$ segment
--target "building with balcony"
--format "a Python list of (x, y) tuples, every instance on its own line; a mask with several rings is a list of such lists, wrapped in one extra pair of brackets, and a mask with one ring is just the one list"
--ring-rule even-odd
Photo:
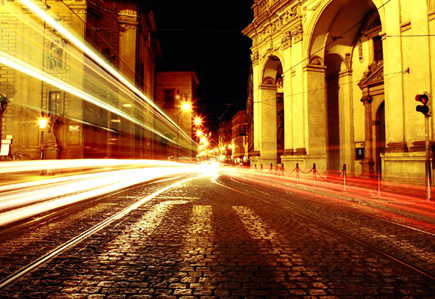
[[(404, 178), (423, 179), (425, 170), (425, 116), (416, 111), (415, 95), (426, 92), (433, 96), (435, 84), (435, 65), (433, 36), (435, 32), (435, 1), (323, 0), (304, 1), (282, 0), (255, 0), (253, 5), (254, 19), (242, 32), (252, 40), (252, 110), (254, 142), (251, 154), (251, 166), (283, 163), (286, 168), (292, 169), (297, 162), (302, 169), (310, 169), (315, 162), (318, 170), (325, 173), (339, 173), (345, 163), (349, 173), (359, 176), (382, 175), (384, 179)], [(430, 140), (433, 140), (434, 121), (430, 117)], [(431, 97), (429, 104), (431, 109), (433, 101)]]

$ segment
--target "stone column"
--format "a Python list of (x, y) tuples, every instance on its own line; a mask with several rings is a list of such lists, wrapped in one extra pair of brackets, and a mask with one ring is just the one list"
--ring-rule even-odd
[(260, 86), (261, 100), (260, 98), (261, 106), (260, 125), (261, 129), (260, 140), (260, 148), (261, 160), (268, 165), (271, 163), (275, 164), (277, 156), (277, 143), (276, 120), (276, 85), (270, 85), (264, 84)]
[(306, 76), (306, 86), (307, 90), (306, 97), (306, 109), (304, 115), (308, 130), (307, 147), (308, 145), (307, 152), (308, 154), (315, 157), (319, 167), (322, 159), (324, 163), (322, 166), (326, 168), (326, 152), (327, 148), (326, 137), (327, 132), (326, 111), (325, 73), (325, 67), (320, 65), (310, 65), (305, 68)]
[(365, 109), (365, 130), (364, 159), (361, 163), (362, 167), (362, 176), (370, 176), (374, 174), (373, 146), (372, 119), (372, 106), (371, 108), (372, 98), (369, 96), (364, 96), (360, 101), (363, 102)]
[(134, 82), (135, 78), (136, 54), (136, 34), (138, 24), (137, 15), (136, 11), (127, 9), (120, 11), (118, 19), (118, 23), (120, 28), (119, 39), (119, 56), (120, 60), (119, 64), (119, 68), (124, 75)]

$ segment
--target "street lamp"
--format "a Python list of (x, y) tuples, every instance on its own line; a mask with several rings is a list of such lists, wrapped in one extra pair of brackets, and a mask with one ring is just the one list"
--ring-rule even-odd
[[(185, 93), (184, 95), (185, 99), (183, 102), (183, 103), (178, 102), (177, 105), (177, 157), (179, 157), (179, 123), (180, 109), (181, 107), (181, 112), (186, 112), (191, 110), (191, 103), (187, 101), (187, 94)], [(178, 94), (176, 97), (179, 102), (181, 99), (181, 98)]]
[(45, 128), (47, 124), (47, 119), (45, 118), (41, 118), (40, 120), (39, 118), (39, 123), (41, 130), (41, 160), (45, 159), (44, 158), (44, 134)]
[(194, 124), (197, 126), (201, 126), (202, 122), (202, 120), (200, 116), (196, 116), (194, 120)]

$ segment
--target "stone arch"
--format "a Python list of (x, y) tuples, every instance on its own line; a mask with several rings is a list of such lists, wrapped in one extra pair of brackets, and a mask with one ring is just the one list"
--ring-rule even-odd
[(309, 65), (316, 66), (324, 66), (324, 64), (323, 59), (318, 56), (315, 56), (310, 59)]
[(264, 65), (263, 70), (262, 82), (265, 82), (266, 79), (269, 78), (269, 80), (273, 80), (275, 82), (272, 84), (276, 84), (278, 78), (282, 77), (283, 70), (282, 61), (279, 57), (273, 55), (268, 58)]
[(325, 57), (325, 67), (326, 65), (325, 74), (326, 96), (326, 105), (327, 109), (326, 114), (326, 121), (327, 125), (326, 129), (327, 147), (327, 169), (330, 171), (338, 171), (341, 169), (340, 162), (340, 151), (341, 147), (340, 128), (340, 114), (341, 110), (339, 98), (340, 80), (340, 74), (345, 63), (343, 58), (337, 54), (330, 54)]
[[(355, 45), (356, 37), (361, 28), (359, 21), (363, 20), (366, 15), (371, 11), (378, 11), (378, 7), (382, 7), (382, 2), (375, 0), (368, 1), (362, 0), (345, 0), (341, 1), (333, 0), (329, 0), (319, 5), (314, 12), (314, 16), (306, 28), (311, 31), (308, 32), (309, 40), (306, 45), (308, 57), (312, 57), (317, 56), (324, 60), (324, 53), (328, 46), (334, 44), (351, 46)], [(381, 23), (382, 23), (383, 15), (380, 15)]]
[[(354, 143), (355, 132), (354, 107), (361, 98), (353, 89), (354, 82), (360, 81), (371, 59), (358, 59), (358, 53), (363, 50), (358, 49), (358, 43), (361, 43), (361, 33), (383, 25), (377, 8), (382, 5), (379, 1), (363, 0), (328, 0), (316, 7), (311, 23), (306, 27), (311, 30), (306, 47), (307, 55), (310, 59), (310, 67), (322, 66), (319, 62), (323, 62), (325, 82), (324, 86), (325, 90), (324, 95), (316, 95), (322, 97), (319, 101), (324, 103), (326, 108), (325, 115), (325, 129), (326, 166), (329, 171), (334, 172), (340, 171), (342, 164), (352, 165), (350, 171), (356, 171), (355, 167), (362, 167), (355, 164)], [(364, 111), (362, 108), (357, 111), (359, 119), (364, 117)], [(363, 44), (364, 49), (367, 49), (367, 44)], [(308, 76), (316, 76), (309, 73)]]
[(284, 121), (283, 90), (282, 86), (283, 82), (283, 69), (282, 60), (276, 56), (273, 55), (268, 57), (264, 64), (261, 81), (260, 90), (259, 120), (261, 123), (261, 132), (259, 136), (260, 142), (260, 155), (265, 165), (280, 163), (280, 158), (284, 149)]

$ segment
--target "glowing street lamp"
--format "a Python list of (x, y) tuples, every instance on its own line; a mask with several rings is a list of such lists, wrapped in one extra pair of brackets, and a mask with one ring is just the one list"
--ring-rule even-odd
[(202, 120), (200, 116), (196, 116), (194, 119), (194, 123), (196, 126), (200, 126), (202, 124)]
[(47, 119), (45, 118), (41, 118), (39, 119), (39, 123), (41, 130), (41, 160), (45, 159), (44, 158), (44, 134), (45, 128), (47, 124)]
[(185, 101), (185, 103), (184, 101), (181, 107), (183, 112), (184, 111), (190, 111), (191, 109), (191, 104), (189, 102)]
[(178, 102), (177, 105), (178, 109), (177, 107), (177, 157), (179, 157), (179, 125), (180, 109), (182, 113), (183, 112), (190, 112), (192, 107), (192, 105), (187, 99), (187, 95), (185, 92), (184, 95), (185, 100), (181, 103), (180, 104), (180, 100), (183, 98), (178, 94), (175, 96)]

